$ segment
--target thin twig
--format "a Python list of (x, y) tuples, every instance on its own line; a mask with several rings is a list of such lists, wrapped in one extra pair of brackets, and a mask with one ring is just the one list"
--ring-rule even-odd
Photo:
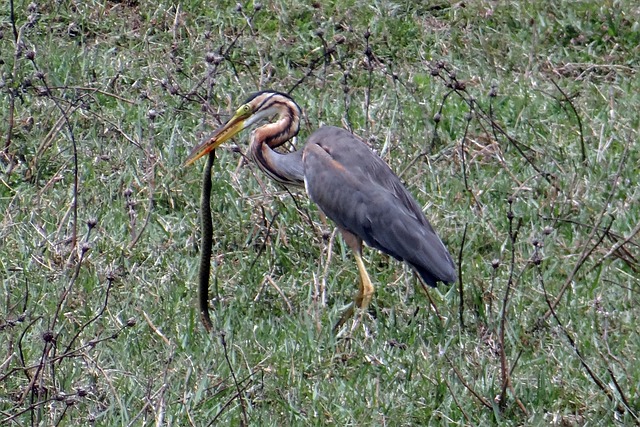
[(243, 417), (243, 426), (249, 426), (246, 404), (242, 389), (241, 389), (236, 376), (235, 371), (231, 362), (228, 355), (228, 351), (225, 336), (226, 335), (224, 331), (221, 331), (220, 335), (222, 346), (223, 346), (225, 359), (229, 367), (236, 389), (238, 398), (240, 401)]
[[(562, 299), (566, 291), (573, 281), (578, 272), (593, 252), (600, 244), (607, 233), (602, 234), (593, 246), (588, 246), (594, 237), (599, 229), (605, 215), (608, 211), (612, 199), (617, 190), (621, 175), (627, 156), (629, 149), (629, 144), (627, 144), (621, 158), (620, 164), (611, 184), (611, 188), (607, 200), (603, 203), (601, 211), (598, 218), (595, 222), (590, 234), (586, 240), (579, 258), (571, 272), (547, 311), (535, 322), (539, 325), (550, 317), (555, 309)], [(611, 226), (613, 219), (607, 228)]]
[(458, 280), (459, 296), (460, 300), (459, 305), (459, 319), (461, 327), (464, 328), (464, 291), (462, 270), (462, 266), (463, 252), (467, 234), (468, 224), (465, 223), (462, 239), (460, 247), (458, 254)]
[(566, 93), (564, 92), (553, 78), (549, 77), (549, 79), (556, 88), (562, 95), (566, 103), (568, 103), (572, 110), (576, 118), (578, 123), (580, 140), (581, 151), (582, 161), (585, 166), (587, 163), (586, 145), (585, 144), (583, 127), (581, 118), (577, 111), (577, 110)]
[(446, 354), (444, 355), (458, 379), (467, 390), (475, 397), (487, 408), (491, 410), (493, 406), (490, 401), (489, 401), (474, 390), (467, 382), (461, 372), (449, 357)]
[[(547, 293), (542, 274), (538, 269), (538, 276), (542, 287), (546, 302), (553, 317), (555, 319), (558, 326), (567, 339), (571, 347), (574, 351), (580, 363), (592, 380), (611, 402), (615, 403), (615, 397), (606, 385), (589, 366), (583, 356), (576, 342), (560, 320), (555, 310), (555, 307), (549, 298), (549, 294)], [(616, 410), (621, 413), (624, 412), (624, 408), (617, 403)]]
[(287, 305), (289, 314), (293, 314), (294, 310), (291, 304), (286, 296), (280, 288), (271, 277), (269, 274), (265, 279), (271, 286), (275, 288)]
[(67, 345), (63, 353), (64, 354), (69, 352), (72, 346), (75, 341), (84, 330), (92, 323), (102, 316), (105, 311), (107, 307), (110, 293), (113, 283), (113, 278), (110, 274), (107, 280), (107, 289), (106, 289), (104, 302), (101, 308), (97, 314), (92, 318), (86, 322), (80, 327), (76, 333)]
[(160, 329), (156, 327), (154, 323), (151, 320), (145, 311), (143, 310), (142, 312), (149, 326), (165, 343), (167, 345), (171, 346), (172, 344), (170, 340), (164, 335)]

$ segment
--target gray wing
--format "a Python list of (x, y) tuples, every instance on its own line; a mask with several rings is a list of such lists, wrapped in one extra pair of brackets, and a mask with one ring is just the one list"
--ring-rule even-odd
[(305, 186), (310, 197), (328, 217), (341, 227), (354, 234), (371, 246), (411, 265), (430, 286), (435, 286), (437, 281), (448, 283), (456, 282), (456, 272), (451, 256), (415, 201), (385, 162), (376, 155), (360, 140), (344, 129), (333, 127), (324, 127), (312, 134), (303, 151)]

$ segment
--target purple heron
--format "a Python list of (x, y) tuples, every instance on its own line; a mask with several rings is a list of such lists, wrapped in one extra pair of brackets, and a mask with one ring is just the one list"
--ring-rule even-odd
[[(241, 131), (265, 121), (269, 121), (251, 132), (249, 156), (265, 174), (277, 182), (286, 186), (304, 187), (311, 200), (338, 226), (347, 245), (353, 250), (360, 277), (359, 290), (355, 298), (355, 305), (363, 309), (367, 308), (374, 293), (374, 287), (366, 270), (362, 257), (362, 242), (408, 264), (414, 269), (426, 284), (435, 288), (437, 282), (452, 283), (456, 281), (456, 270), (450, 254), (414, 199), (385, 162), (367, 147), (364, 142), (345, 129), (331, 126), (323, 126), (312, 134), (302, 149), (284, 154), (274, 150), (299, 133), (301, 109), (291, 97), (283, 93), (268, 90), (254, 93), (236, 111), (229, 121), (193, 149), (185, 163), (190, 165)], [(335, 327), (340, 326), (354, 312), (352, 305)], [(202, 230), (208, 234), (212, 230)]]

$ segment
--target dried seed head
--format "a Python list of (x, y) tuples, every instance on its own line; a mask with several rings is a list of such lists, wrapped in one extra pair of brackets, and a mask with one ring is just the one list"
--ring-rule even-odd
[(97, 218), (93, 217), (87, 220), (87, 225), (89, 229), (93, 229), (97, 224)]
[(543, 233), (545, 235), (549, 235), (553, 232), (553, 228), (550, 226), (546, 226), (545, 228), (544, 226)]
[(338, 35), (334, 36), (334, 41), (336, 45), (342, 44), (346, 41), (346, 37), (342, 35)]
[(54, 341), (55, 337), (54, 333), (50, 330), (49, 330), (42, 332), (42, 339), (46, 342), (50, 342)]
[(492, 268), (495, 270), (500, 266), (500, 260), (497, 258), (496, 258), (491, 261)]
[(262, 5), (261, 3), (255, 3), (254, 6), (254, 11), (256, 11), (256, 12), (261, 10), (263, 6)]
[(86, 389), (82, 388), (78, 388), (76, 391), (77, 395), (80, 397), (84, 397), (88, 395), (88, 391)]
[(132, 317), (128, 319), (126, 323), (127, 327), (132, 327), (136, 325), (137, 321), (134, 317)]
[(440, 114), (439, 112), (435, 114), (433, 120), (435, 121), (433, 122), (439, 123), (441, 120), (441, 112)]
[(30, 60), (33, 61), (35, 58), (36, 54), (34, 50), (30, 50), (26, 52), (25, 57)]
[(208, 63), (214, 63), (216, 59), (217, 55), (215, 53), (211, 52), (207, 52), (205, 56), (205, 61)]
[(462, 81), (457, 81), (456, 79), (454, 86), (455, 89), (457, 90), (464, 91), (466, 88), (466, 82)]

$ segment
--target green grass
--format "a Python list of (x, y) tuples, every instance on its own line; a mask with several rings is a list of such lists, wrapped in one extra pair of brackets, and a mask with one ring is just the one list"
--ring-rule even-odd
[[(638, 328), (640, 181), (639, 119), (640, 11), (634, 2), (453, 2), (265, 2), (257, 11), (248, 3), (238, 12), (235, 2), (80, 2), (68, 0), (38, 4), (14, 0), (15, 16), (12, 22), (8, 1), (0, 6), (1, 95), (0, 256), (0, 424), (17, 425), (328, 425), (619, 425), (638, 424), (640, 371)], [(370, 143), (403, 179), (460, 264), (462, 283), (425, 292), (407, 267), (375, 251), (366, 250), (367, 265), (377, 290), (371, 310), (354, 330), (337, 339), (330, 329), (356, 291), (357, 270), (349, 249), (303, 194), (284, 192), (228, 145), (217, 151), (212, 202), (215, 225), (211, 304), (216, 333), (208, 335), (201, 326), (197, 305), (200, 169), (182, 167), (188, 152), (254, 90), (269, 88), (285, 91), (291, 92), (305, 112), (299, 143), (321, 124), (345, 125)], [(234, 142), (245, 151), (247, 132)], [(511, 384), (503, 394), (505, 369)]]

